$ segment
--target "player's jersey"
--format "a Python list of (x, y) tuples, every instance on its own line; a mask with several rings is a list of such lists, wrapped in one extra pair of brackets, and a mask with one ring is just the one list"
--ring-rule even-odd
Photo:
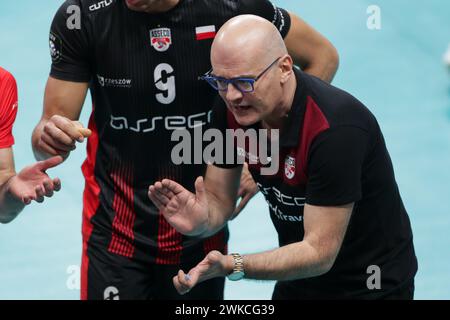
[(83, 231), (84, 238), (103, 243), (110, 252), (127, 257), (148, 260), (161, 264), (175, 264), (192, 259), (199, 259), (212, 249), (225, 251), (228, 234), (227, 228), (207, 240), (183, 236), (174, 230), (158, 212), (147, 196), (148, 186), (163, 178), (170, 178), (193, 190), (195, 178), (204, 173), (205, 165), (175, 165), (171, 159), (171, 150), (179, 142), (171, 141), (171, 133), (178, 128), (192, 130), (197, 126), (209, 123), (213, 100), (216, 93), (197, 77), (210, 70), (210, 48), (215, 34), (228, 19), (239, 14), (252, 13), (266, 18), (276, 25), (284, 37), (291, 26), (288, 13), (265, 0), (181, 0), (177, 6), (165, 13), (153, 14), (130, 11), (123, 0), (69, 0), (64, 3), (55, 16), (50, 33), (50, 45), (52, 60), (51, 76), (58, 79), (79, 82), (89, 82), (93, 105), (89, 126), (93, 133), (87, 144), (88, 156), (82, 168), (86, 181), (84, 194)]
[[(280, 137), (278, 174), (262, 175), (261, 166), (261, 155), (255, 154), (247, 143), (243, 148), (248, 162), (252, 158), (257, 160), (249, 163), (249, 169), (268, 203), (271, 218), (278, 234), (280, 246), (302, 241), (304, 237), (304, 204), (319, 206), (339, 206), (355, 202), (352, 216), (341, 249), (331, 270), (323, 276), (283, 283), (294, 296), (290, 298), (331, 298), (336, 299), (349, 298), (382, 297), (410, 283), (417, 270), (417, 262), (414, 250), (410, 222), (398, 189), (390, 157), (380, 128), (375, 118), (365, 106), (351, 95), (307, 74), (296, 70), (297, 88), (292, 106)], [(218, 98), (213, 115), (213, 126), (222, 130), (226, 128), (236, 129), (241, 128), (222, 100)], [(381, 288), (367, 286), (375, 282), (369, 279), (376, 270), (380, 270)], [(259, 123), (252, 128), (260, 129)]]
[(15, 119), (17, 114), (18, 104), (18, 98), (16, 82), (13, 76), (9, 72), (4, 69), (0, 67), (0, 148), (7, 148), (11, 147), (14, 143), (14, 138), (12, 134), (12, 130)]

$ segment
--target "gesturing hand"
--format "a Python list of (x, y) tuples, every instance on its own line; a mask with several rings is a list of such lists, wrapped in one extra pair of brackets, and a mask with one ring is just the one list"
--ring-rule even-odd
[(157, 182), (149, 187), (148, 196), (164, 216), (168, 223), (176, 229), (180, 233), (191, 236), (199, 235), (207, 230), (209, 213), (208, 203), (204, 184), (203, 177), (198, 177), (195, 182), (195, 188), (196, 194), (192, 193), (179, 184), (174, 181), (167, 179)]
[(64, 159), (68, 157), (71, 151), (75, 150), (76, 146), (76, 142), (82, 143), (85, 138), (89, 137), (92, 133), (90, 129), (84, 128), (80, 121), (73, 121), (65, 117), (58, 115), (54, 115), (48, 120), (44, 126), (38, 144), (41, 150), (50, 155), (61, 155)]
[(173, 282), (175, 287), (179, 294), (183, 295), (187, 293), (194, 287), (198, 284), (202, 282), (213, 278), (226, 276), (229, 272), (227, 271), (226, 262), (227, 257), (218, 251), (211, 251), (198, 265), (193, 268), (186, 275), (183, 270), (179, 270), (178, 274), (173, 278)]
[(12, 177), (8, 183), (8, 190), (11, 195), (25, 204), (30, 204), (33, 200), (37, 202), (43, 202), (45, 197), (51, 197), (55, 191), (59, 191), (61, 187), (61, 182), (58, 178), (52, 179), (46, 174), (46, 170), (54, 167), (63, 162), (63, 158), (60, 156), (56, 156), (43, 161), (38, 162), (30, 166), (26, 167), (13, 177)]

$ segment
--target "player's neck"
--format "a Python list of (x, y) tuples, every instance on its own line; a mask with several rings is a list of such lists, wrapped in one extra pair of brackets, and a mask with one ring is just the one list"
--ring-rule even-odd
[(166, 12), (170, 10), (176, 6), (181, 0), (168, 0), (164, 1), (160, 1), (156, 2), (154, 8), (150, 8), (145, 11), (148, 13), (161, 13)]
[(297, 82), (295, 78), (296, 77), (292, 77), (286, 85), (285, 93), (282, 100), (274, 111), (271, 116), (261, 122), (261, 127), (268, 129), (278, 129), (283, 130), (283, 126), (287, 117), (288, 117), (293, 103), (297, 86)]
[(137, 6), (135, 8), (133, 5), (127, 4), (129, 9), (135, 11), (146, 12), (144, 13), (154, 14), (163, 13), (168, 11), (175, 7), (178, 3), (183, 0), (154, 0), (151, 4), (147, 5), (145, 4), (141, 6)]

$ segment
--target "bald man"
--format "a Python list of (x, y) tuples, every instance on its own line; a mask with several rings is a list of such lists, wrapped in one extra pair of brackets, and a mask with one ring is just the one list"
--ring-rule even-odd
[[(351, 95), (295, 68), (281, 38), (271, 24), (255, 15), (241, 15), (228, 21), (220, 30), (212, 46), (211, 59), (213, 69), (204, 77), (220, 94), (222, 102), (215, 105), (213, 113), (213, 125), (221, 131), (241, 129), (247, 132), (253, 129), (267, 129), (258, 133), (265, 139), (263, 132), (280, 143), (279, 151), (272, 149), (271, 159), (261, 154), (248, 158), (250, 171), (269, 205), (270, 215), (278, 234), (280, 247), (274, 250), (248, 255), (235, 254), (225, 255), (212, 250), (203, 261), (186, 273), (180, 270), (173, 280), (178, 293), (184, 294), (206, 279), (226, 276), (231, 280), (249, 279), (278, 281), (273, 292), (273, 299), (412, 299), (417, 265), (410, 222), (399, 193), (389, 155), (377, 121), (367, 108)], [(165, 179), (149, 187), (149, 196), (170, 224), (185, 235), (207, 236), (221, 228), (232, 215), (242, 166), (234, 164), (223, 165), (215, 164), (208, 167), (205, 178), (196, 178), (195, 195), (174, 181)], [(278, 161), (279, 169), (276, 174), (266, 175), (262, 170), (272, 161)], [(247, 157), (251, 154), (250, 142), (240, 146)], [(240, 49), (244, 46), (248, 49), (243, 53)]]

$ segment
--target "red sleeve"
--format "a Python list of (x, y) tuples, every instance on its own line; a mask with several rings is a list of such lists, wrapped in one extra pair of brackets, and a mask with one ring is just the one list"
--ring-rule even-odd
[(4, 69), (0, 68), (0, 148), (7, 148), (11, 147), (14, 143), (14, 138), (12, 134), (12, 128), (16, 117), (18, 105), (18, 98), (16, 81), (12, 75)]

